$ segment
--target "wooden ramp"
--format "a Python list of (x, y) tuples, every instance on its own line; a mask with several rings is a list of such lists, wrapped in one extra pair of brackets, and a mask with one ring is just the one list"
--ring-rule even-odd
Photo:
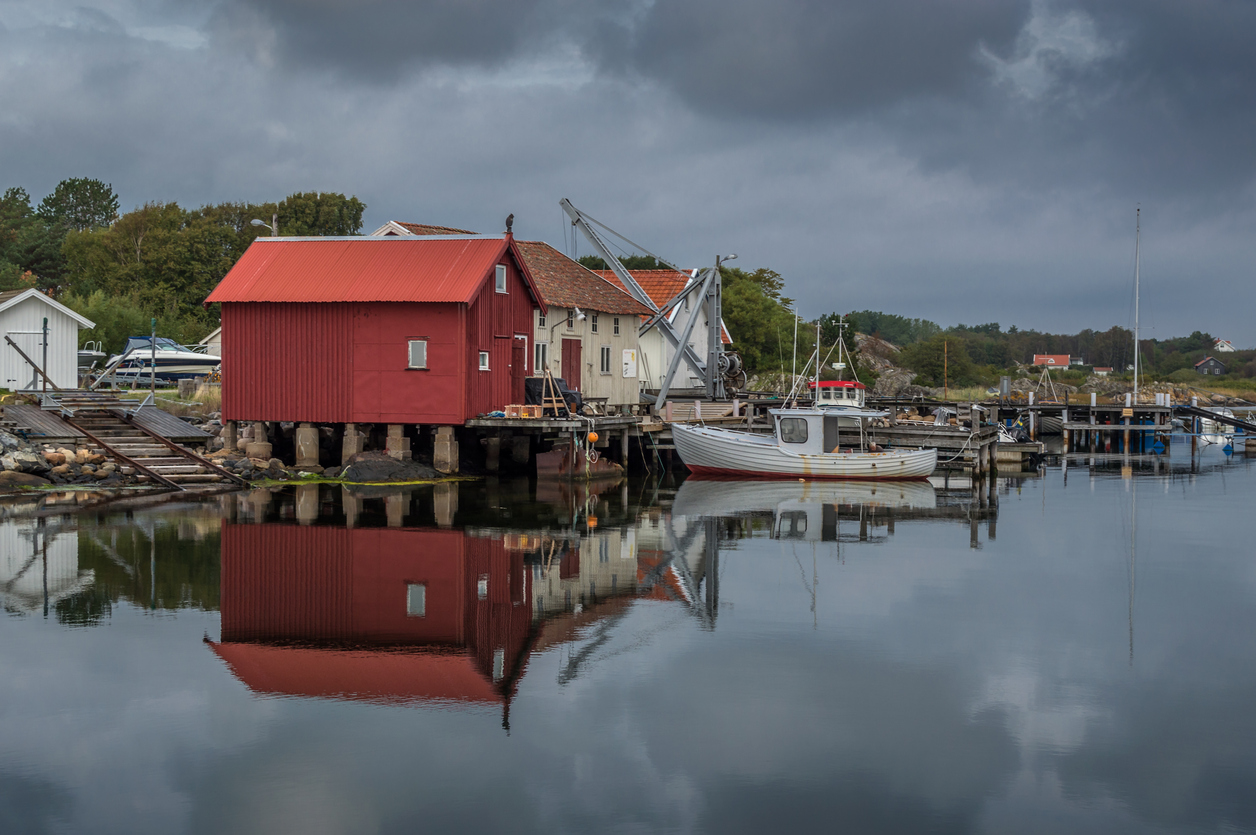
[(12, 423), (10, 431), (34, 441), (65, 446), (71, 446), (85, 438), (84, 434), (64, 421), (58, 413), (45, 411), (36, 406), (21, 404), (8, 404), (3, 407), (6, 420)]

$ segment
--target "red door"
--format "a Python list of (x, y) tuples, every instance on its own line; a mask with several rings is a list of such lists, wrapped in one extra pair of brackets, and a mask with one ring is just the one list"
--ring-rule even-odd
[(582, 372), (581, 340), (575, 339), (563, 339), (561, 360), (562, 376), (571, 390), (578, 391), (582, 390), (580, 379)]
[(526, 340), (517, 336), (513, 340), (511, 367), (511, 403), (524, 403), (524, 381), (527, 374), (526, 359)]

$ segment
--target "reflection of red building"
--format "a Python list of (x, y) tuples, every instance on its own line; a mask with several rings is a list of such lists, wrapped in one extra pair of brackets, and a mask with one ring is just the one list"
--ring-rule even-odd
[(530, 573), (525, 572), (522, 553), (507, 551), (501, 540), (471, 537), (459, 530), (369, 529), (224, 523), (222, 534), (222, 642), (211, 646), (241, 681), (257, 692), (285, 695), (316, 696), (391, 702), (442, 700), (461, 702), (508, 702), (525, 664), (531, 639)]

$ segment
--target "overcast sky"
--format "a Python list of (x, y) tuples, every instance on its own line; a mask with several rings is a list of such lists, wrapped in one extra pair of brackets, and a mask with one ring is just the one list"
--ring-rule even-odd
[(735, 251), (743, 268), (776, 268), (805, 315), (870, 308), (951, 323), (997, 322), (1060, 332), (1132, 324), (1135, 206), (1142, 205), (1142, 322), (1146, 336), (1164, 338), (1198, 329), (1256, 348), (1251, 282), (1256, 239), (1256, 5), (1246, 0), (1043, 0), (776, 0), (79, 0), (2, 0), (0, 9), (0, 187), (23, 185), (38, 200), (65, 177), (94, 177), (112, 183), (126, 211), (149, 200), (191, 206), (230, 200), (265, 201), (308, 190), (345, 192), (367, 203), (366, 230), (393, 219), (500, 232), (508, 212), (516, 214), (516, 233), (573, 251), (557, 202), (562, 197), (662, 256), (689, 267)]

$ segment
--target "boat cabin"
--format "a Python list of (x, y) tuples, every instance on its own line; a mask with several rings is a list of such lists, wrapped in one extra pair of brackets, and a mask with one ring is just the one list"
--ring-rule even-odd
[(864, 408), (866, 399), (866, 385), (856, 381), (837, 380), (813, 382), (808, 384), (812, 390), (815, 398), (816, 407)]
[(839, 413), (834, 410), (800, 408), (796, 409), (773, 409), (768, 411), (774, 421), (774, 427), (778, 445), (783, 451), (803, 455), (814, 455), (844, 451), (861, 451), (866, 449), (864, 423), (866, 419), (884, 417), (884, 412), (847, 409)]

